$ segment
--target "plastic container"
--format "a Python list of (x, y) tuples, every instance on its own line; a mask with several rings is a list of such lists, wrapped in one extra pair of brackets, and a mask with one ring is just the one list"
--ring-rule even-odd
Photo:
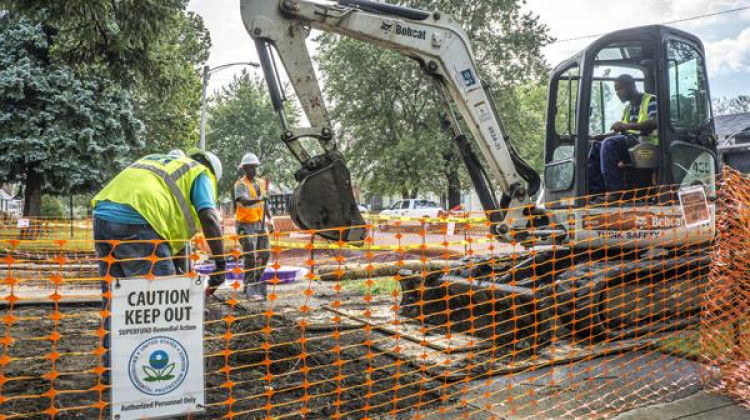
[[(244, 277), (244, 272), (235, 272), (235, 268), (243, 269), (242, 263), (235, 261), (227, 261), (226, 266), (227, 271), (225, 274), (225, 281), (230, 282), (239, 281), (243, 281)], [(215, 266), (213, 263), (203, 263), (195, 266), (196, 272), (201, 275), (209, 275), (213, 273)]]
[(269, 283), (276, 276), (280, 282), (277, 284), (287, 284), (294, 283), (299, 275), (300, 275), (300, 271), (305, 271), (305, 269), (299, 267), (287, 266), (281, 266), (277, 271), (272, 267), (267, 267), (262, 275), (261, 280)]
[[(306, 268), (291, 266), (282, 266), (277, 270), (269, 266), (265, 270), (260, 280), (269, 283), (275, 276), (279, 279), (279, 284), (290, 284), (295, 282), (298, 277), (303, 277), (307, 272)], [(244, 269), (242, 261), (227, 261), (227, 271), (225, 274), (225, 282), (230, 283), (244, 280)], [(196, 272), (201, 275), (210, 275), (214, 270), (215, 266), (212, 262), (195, 265)], [(238, 274), (234, 271), (238, 266), (241, 271)]]

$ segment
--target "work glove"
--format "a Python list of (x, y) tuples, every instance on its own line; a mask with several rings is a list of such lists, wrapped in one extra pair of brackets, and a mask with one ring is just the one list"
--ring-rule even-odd
[(213, 273), (209, 277), (209, 284), (206, 290), (206, 297), (212, 296), (220, 285), (224, 282), (225, 278), (226, 265), (226, 261), (223, 257), (221, 258), (215, 258), (215, 267)]

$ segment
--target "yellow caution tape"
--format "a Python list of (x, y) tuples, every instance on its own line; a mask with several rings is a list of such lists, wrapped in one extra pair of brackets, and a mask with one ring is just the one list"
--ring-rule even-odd
[(473, 217), (463, 218), (453, 217), (443, 218), (439, 217), (435, 218), (425, 217), (390, 216), (390, 215), (364, 215), (364, 220), (377, 221), (409, 221), (429, 223), (487, 223), (487, 218), (483, 216), (479, 217)]
[(476, 238), (478, 239), (465, 240), (442, 243), (424, 244), (390, 245), (360, 245), (328, 243), (305, 243), (278, 241), (273, 241), (273, 246), (289, 249), (303, 249), (326, 250), (350, 250), (373, 251), (389, 251), (416, 250), (438, 247), (444, 247), (463, 246), (477, 244), (494, 242), (494, 240), (487, 238)]

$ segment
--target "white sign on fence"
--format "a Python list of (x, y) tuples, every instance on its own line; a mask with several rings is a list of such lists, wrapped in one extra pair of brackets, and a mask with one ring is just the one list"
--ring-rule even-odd
[(173, 276), (150, 280), (141, 278), (123, 279), (112, 286), (111, 347), (112, 418), (118, 420), (139, 419), (172, 416), (202, 411), (205, 404), (203, 333), (204, 287), (193, 278)]
[(17, 227), (20, 228), (29, 228), (30, 226), (30, 220), (28, 219), (18, 219), (17, 223)]

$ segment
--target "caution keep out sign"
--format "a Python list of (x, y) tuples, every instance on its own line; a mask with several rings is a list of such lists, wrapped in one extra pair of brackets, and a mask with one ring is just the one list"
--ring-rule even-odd
[(152, 280), (138, 278), (121, 280), (112, 287), (111, 350), (112, 418), (118, 420), (153, 418), (199, 412), (203, 410), (205, 398), (203, 346), (203, 327), (204, 287), (195, 280), (187, 277), (165, 277)]

